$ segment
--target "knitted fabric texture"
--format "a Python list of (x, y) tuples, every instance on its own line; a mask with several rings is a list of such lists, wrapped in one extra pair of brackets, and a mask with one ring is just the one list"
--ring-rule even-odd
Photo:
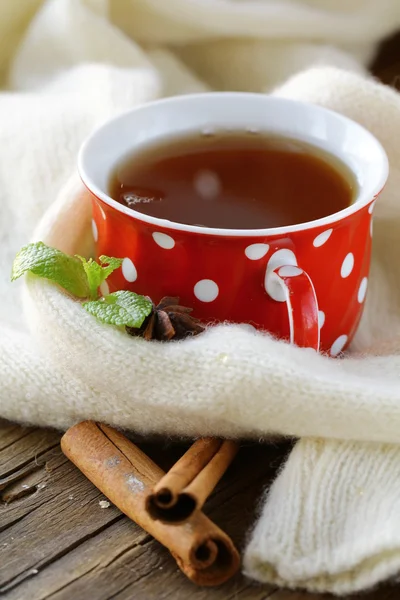
[[(364, 588), (396, 573), (400, 567), (400, 537), (398, 472), (400, 468), (400, 310), (400, 204), (397, 196), (400, 183), (400, 95), (364, 76), (364, 67), (380, 38), (400, 25), (400, 10), (397, 0), (328, 2), (324, 11), (314, 1), (285, 3), (269, 0), (246, 3), (218, 0), (212, 6), (203, 0), (136, 1), (21, 0), (0, 13), (0, 70), (7, 93), (0, 94), (0, 191), (1, 197), (0, 316), (0, 416), (22, 422), (63, 428), (88, 417), (144, 433), (257, 437), (278, 433), (302, 437), (270, 492), (245, 552), (245, 570), (254, 579), (295, 587), (344, 593)], [(373, 260), (364, 315), (350, 357), (336, 360), (294, 347), (237, 325), (221, 325), (183, 343), (151, 344), (99, 323), (70, 298), (48, 282), (31, 277), (12, 286), (8, 279), (14, 253), (32, 236), (67, 252), (89, 255), (93, 248), (88, 197), (74, 173), (77, 149), (85, 136), (97, 125), (116, 113), (158, 97), (217, 88), (257, 91), (312, 102), (341, 112), (370, 129), (386, 147), (391, 167), (389, 181), (375, 208)], [(25, 320), (18, 299), (23, 288)]]

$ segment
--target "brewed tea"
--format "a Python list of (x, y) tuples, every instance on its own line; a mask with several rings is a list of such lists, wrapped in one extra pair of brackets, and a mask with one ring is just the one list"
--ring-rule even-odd
[(141, 213), (179, 223), (226, 229), (256, 229), (286, 226), (314, 220), (337, 212), (352, 204), (357, 184), (349, 171), (339, 160), (315, 147), (301, 141), (259, 133), (237, 131), (211, 134), (191, 134), (185, 137), (160, 140), (157, 144), (143, 148), (123, 161), (114, 172), (110, 182), (109, 193), (112, 198)]

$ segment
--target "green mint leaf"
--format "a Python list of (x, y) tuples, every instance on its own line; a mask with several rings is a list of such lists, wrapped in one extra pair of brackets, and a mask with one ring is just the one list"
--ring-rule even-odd
[(56, 283), (73, 295), (80, 298), (87, 298), (89, 295), (89, 289), (88, 280), (82, 263), (79, 258), (67, 255), (56, 249), (48, 246), (41, 242), (35, 242), (23, 247), (17, 254), (13, 264), (11, 281), (14, 281), (28, 271), (36, 275), (50, 280)]
[(122, 265), (123, 261), (123, 259), (105, 256), (106, 255), (101, 255), (99, 258), (100, 263), (103, 265), (109, 265), (105, 267), (104, 268), (107, 273), (107, 276)]
[(98, 289), (100, 286), (108, 277), (113, 271), (120, 267), (122, 263), (122, 259), (113, 258), (102, 255), (99, 259), (102, 265), (99, 264), (91, 259), (87, 260), (85, 258), (78, 256), (82, 263), (87, 276), (89, 288), (89, 295), (91, 300), (96, 300), (98, 297)]
[(96, 301), (91, 301), (83, 303), (83, 307), (91, 314), (104, 323), (119, 326), (127, 326), (136, 328), (140, 328), (146, 318), (151, 314), (153, 307), (152, 302), (146, 297), (127, 291), (119, 291), (108, 295)]
[(87, 260), (84, 258), (78, 255), (78, 257), (82, 262), (83, 267), (86, 274), (89, 288), (89, 296), (91, 300), (96, 300), (98, 297), (98, 289), (100, 285), (104, 279), (102, 276), (103, 269), (99, 264), (91, 259)]
[(109, 275), (121, 266), (123, 262), (123, 259), (116, 258), (103, 255), (99, 256), (99, 260), (102, 265), (103, 281), (107, 279)]

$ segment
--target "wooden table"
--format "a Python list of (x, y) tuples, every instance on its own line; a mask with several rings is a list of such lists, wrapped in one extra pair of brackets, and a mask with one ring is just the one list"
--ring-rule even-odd
[[(6, 600), (160, 600), (164, 599), (179, 600), (267, 600), (322, 600), (329, 596), (279, 590), (271, 586), (259, 586), (239, 575), (219, 588), (197, 588), (184, 577), (167, 551), (114, 507), (102, 508), (99, 503), (104, 497), (62, 454), (59, 443), (60, 434), (54, 431), (25, 428), (0, 421), (0, 596)], [(290, 447), (287, 443), (264, 446), (249, 446), (241, 449), (238, 457), (206, 505), (205, 512), (230, 535), (239, 548), (243, 548), (245, 534), (254, 519), (254, 507), (264, 488), (270, 483)], [(162, 468), (168, 468), (182, 454), (183, 446), (159, 444), (141, 446)], [(363, 600), (399, 600), (400, 586), (385, 586), (370, 594), (361, 596)]]

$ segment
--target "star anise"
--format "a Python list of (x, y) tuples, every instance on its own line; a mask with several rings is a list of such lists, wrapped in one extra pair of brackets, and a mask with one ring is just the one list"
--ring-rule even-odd
[(177, 340), (181, 340), (187, 337), (197, 335), (205, 330), (205, 326), (201, 324), (199, 320), (190, 314), (193, 309), (179, 305), (179, 297), (171, 297), (165, 296), (158, 305), (154, 305), (152, 313), (148, 316), (140, 328), (125, 327), (129, 335), (140, 336), (147, 340), (152, 340), (167, 341), (172, 339)]

